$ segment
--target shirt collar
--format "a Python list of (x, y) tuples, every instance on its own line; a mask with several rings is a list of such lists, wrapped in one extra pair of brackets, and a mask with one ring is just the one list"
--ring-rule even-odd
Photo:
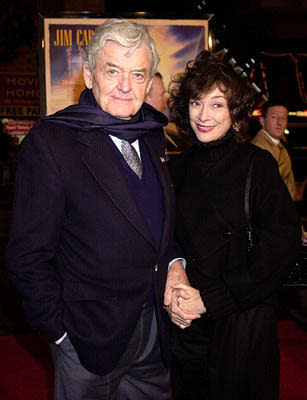
[(268, 132), (263, 129), (262, 129), (263, 131), (276, 146), (280, 143), (280, 140), (272, 137)]
[[(121, 152), (121, 142), (122, 140), (115, 136), (111, 135), (109, 135), (112, 140), (120, 152)], [(140, 156), (139, 141), (137, 140), (136, 140), (130, 144), (135, 148), (140, 158)]]

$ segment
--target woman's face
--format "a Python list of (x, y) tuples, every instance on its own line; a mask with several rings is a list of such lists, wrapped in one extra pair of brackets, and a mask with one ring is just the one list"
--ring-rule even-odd
[(193, 130), (199, 141), (204, 142), (210, 142), (216, 140), (225, 135), (232, 124), (231, 118), (225, 94), (217, 87), (207, 93), (202, 95), (196, 100), (191, 99), (189, 105), (189, 113), (190, 123)]

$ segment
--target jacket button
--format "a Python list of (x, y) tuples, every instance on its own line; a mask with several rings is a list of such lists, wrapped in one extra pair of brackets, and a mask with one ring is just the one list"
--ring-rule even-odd
[(158, 265), (155, 265), (154, 267), (154, 271), (157, 272), (158, 270)]
[(228, 231), (224, 231), (226, 232), (223, 232), (223, 238), (228, 239), (232, 236), (232, 232)]

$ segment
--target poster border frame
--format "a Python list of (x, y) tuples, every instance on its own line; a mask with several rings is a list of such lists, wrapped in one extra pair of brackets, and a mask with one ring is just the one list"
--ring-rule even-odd
[(51, 23), (59, 22), (59, 20), (64, 24), (68, 24), (76, 20), (86, 21), (84, 24), (88, 23), (91, 20), (104, 20), (110, 18), (121, 18), (130, 19), (142, 23), (149, 21), (151, 25), (159, 24), (161, 25), (169, 23), (169, 25), (175, 25), (175, 21), (181, 25), (198, 24), (200, 20), (205, 28), (205, 49), (208, 49), (208, 42), (210, 31), (210, 26), (209, 22), (213, 15), (214, 14), (203, 14), (199, 15), (193, 14), (188, 18), (180, 14), (170, 14), (162, 16), (146, 12), (134, 12), (115, 14), (85, 12), (58, 12), (46, 15), (47, 16), (40, 15), (39, 32), (39, 71), (40, 93), (40, 113), (42, 117), (48, 113), (48, 107), (47, 102), (48, 96), (47, 92), (48, 88), (47, 80), (50, 79), (50, 58), (48, 64), (49, 49), (49, 45), (47, 42), (46, 31)]

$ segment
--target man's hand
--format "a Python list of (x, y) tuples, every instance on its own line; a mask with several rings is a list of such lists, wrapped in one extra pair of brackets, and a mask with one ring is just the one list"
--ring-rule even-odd
[(169, 269), (167, 279), (164, 297), (164, 306), (166, 310), (169, 314), (172, 321), (181, 328), (183, 329), (189, 326), (193, 320), (200, 317), (200, 313), (190, 313), (185, 311), (179, 307), (179, 297), (180, 291), (175, 289), (176, 285), (182, 284), (186, 287), (190, 287), (188, 279), (182, 264), (179, 260), (175, 260), (172, 264)]
[(175, 285), (174, 288), (177, 293), (177, 298), (178, 304), (180, 309), (185, 312), (191, 314), (198, 314), (200, 315), (205, 313), (206, 309), (202, 300), (199, 290), (196, 289), (188, 285), (180, 283)]

